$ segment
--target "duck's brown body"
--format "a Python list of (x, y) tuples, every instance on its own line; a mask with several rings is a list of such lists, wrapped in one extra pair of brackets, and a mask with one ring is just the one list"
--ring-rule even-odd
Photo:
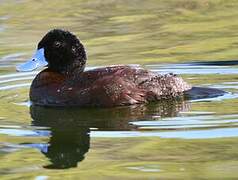
[(38, 74), (31, 85), (30, 95), (30, 99), (35, 105), (50, 106), (90, 106), (111, 107), (116, 106), (138, 104), (163, 99), (173, 98), (182, 95), (184, 91), (191, 89), (191, 86), (186, 83), (183, 79), (173, 74), (159, 75), (145, 69), (126, 66), (113, 66), (109, 67), (101, 68), (83, 72), (76, 76), (67, 76), (47, 69)]

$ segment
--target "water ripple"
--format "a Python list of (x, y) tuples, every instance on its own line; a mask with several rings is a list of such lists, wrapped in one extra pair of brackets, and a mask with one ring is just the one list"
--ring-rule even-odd
[(0, 90), (7, 90), (19, 88), (26, 87), (28, 87), (32, 84), (30, 83), (21, 83), (23, 84), (9, 85), (2, 87), (0, 87)]
[(91, 132), (91, 137), (105, 137), (115, 138), (142, 137), (152, 137), (169, 138), (173, 138), (192, 139), (200, 139), (217, 138), (236, 137), (238, 137), (238, 128), (218, 128), (218, 129), (198, 130), (194, 130), (168, 131), (163, 132), (153, 131), (146, 132), (136, 131), (95, 131)]
[[(217, 115), (216, 112), (208, 111), (186, 111), (182, 110), (182, 112), (177, 112), (175, 117), (164, 117), (152, 112), (147, 112), (146, 116), (142, 117), (136, 121), (132, 121), (128, 123), (135, 129), (120, 131), (117, 129), (112, 129), (105, 127), (104, 129), (96, 128), (93, 126), (88, 127), (90, 131), (90, 135), (93, 137), (146, 137), (177, 138), (206, 138), (229, 137), (233, 137), (238, 135), (238, 133), (234, 133), (238, 125), (238, 115), (234, 114), (226, 115)], [(29, 87), (31, 83), (31, 81), (38, 72), (37, 70), (32, 72), (22, 72), (0, 75), (0, 91)], [(206, 73), (215, 73), (216, 71), (223, 72), (230, 70), (230, 66), (211, 66), (207, 67), (199, 66), (193, 66), (190, 70), (187, 65), (148, 65), (149, 68), (157, 72), (165, 71), (179, 72), (183, 74), (190, 73), (194, 74), (203, 72)], [(36, 129), (26, 128), (6, 127), (0, 126), (0, 134), (6, 134), (10, 136), (35, 137), (50, 136), (50, 131), (43, 129)], [(211, 98), (196, 100), (192, 100), (185, 103), (208, 102), (216, 102), (238, 98), (238, 93), (228, 93), (224, 95), (215, 98)], [(232, 88), (237, 89), (237, 82), (233, 80), (229, 82), (225, 82), (218, 84), (206, 84), (210, 87), (218, 87), (222, 89)], [(18, 105), (31, 106), (28, 101), (17, 103), (13, 103)], [(238, 73), (237, 69), (233, 68), (233, 73)], [(88, 67), (87, 70), (93, 69), (97, 67)], [(213, 68), (213, 72), (209, 70)], [(8, 60), (8, 57), (4, 58)]]
[(186, 64), (166, 64), (160, 65), (154, 64), (156, 65), (147, 65), (148, 68), (155, 72), (162, 73), (167, 73), (172, 72), (176, 74), (197, 74), (201, 75), (210, 74), (218, 74), (225, 75), (238, 74), (238, 69), (237, 67), (223, 66), (213, 66), (191, 65), (193, 66)]

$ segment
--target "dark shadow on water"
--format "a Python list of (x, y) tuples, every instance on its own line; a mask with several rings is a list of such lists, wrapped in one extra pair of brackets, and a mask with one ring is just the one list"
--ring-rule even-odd
[(42, 149), (41, 151), (51, 162), (51, 164), (43, 167), (51, 169), (64, 169), (73, 167), (77, 167), (78, 163), (83, 160), (90, 147), (90, 130), (95, 127), (97, 131), (132, 131), (137, 129), (137, 127), (128, 122), (143, 120), (151, 120), (153, 116), (168, 117), (172, 117), (177, 116), (180, 111), (187, 111), (190, 109), (190, 105), (187, 101), (179, 100), (173, 100), (160, 102), (155, 104), (126, 107), (110, 108), (111, 109), (102, 108), (50, 108), (35, 106), (31, 106), (30, 109), (31, 116), (33, 120), (31, 125), (41, 127), (50, 127), (51, 135), (47, 149)]
[(200, 61), (196, 62), (186, 63), (184, 64), (187, 64), (191, 66), (195, 65), (198, 66), (196, 65), (209, 66), (231, 66), (238, 65), (238, 60), (230, 60), (226, 61)]

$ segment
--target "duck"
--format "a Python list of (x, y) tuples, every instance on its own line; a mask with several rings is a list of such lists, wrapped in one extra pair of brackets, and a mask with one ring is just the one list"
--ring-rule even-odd
[[(206, 94), (206, 90), (193, 87), (179, 76), (173, 73), (165, 74), (159, 74), (143, 68), (139, 66), (127, 65), (113, 65), (105, 67), (101, 67), (85, 71), (87, 56), (85, 48), (80, 39), (75, 35), (69, 31), (60, 29), (53, 29), (46, 33), (37, 45), (37, 49), (32, 58), (25, 63), (17, 66), (16, 70), (21, 72), (32, 71), (41, 67), (47, 67), (38, 73), (32, 82), (29, 95), (31, 103), (38, 106), (67, 107), (73, 106), (86, 107), (110, 107), (130, 105), (141, 104), (185, 96), (192, 98), (194, 93), (202, 92)], [(224, 91), (217, 91), (216, 96)], [(201, 98), (201, 93), (200, 96), (195, 96)]]

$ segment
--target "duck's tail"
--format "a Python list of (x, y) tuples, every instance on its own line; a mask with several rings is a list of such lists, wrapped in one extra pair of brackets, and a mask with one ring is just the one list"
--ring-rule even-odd
[(221, 96), (227, 93), (226, 91), (225, 93), (225, 91), (213, 88), (199, 87), (192, 87), (192, 88), (185, 92), (184, 93), (184, 97), (187, 99), (193, 100), (200, 99), (208, 98), (212, 98), (216, 97)]
[(147, 97), (148, 101), (165, 99), (169, 99), (174, 98), (183, 94), (183, 92), (190, 90), (193, 87), (187, 83), (180, 77), (177, 75), (171, 73), (169, 74), (161, 75), (157, 75), (140, 83), (140, 86), (147, 91)]

